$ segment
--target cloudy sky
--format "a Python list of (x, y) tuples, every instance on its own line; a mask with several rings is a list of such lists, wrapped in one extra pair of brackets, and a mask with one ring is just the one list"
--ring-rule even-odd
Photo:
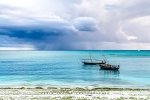
[(100, 50), (98, 49), (104, 50), (109, 49), (113, 50), (120, 49), (150, 49), (150, 0), (0, 0), (0, 50), (88, 50), (90, 49), (95, 50)]

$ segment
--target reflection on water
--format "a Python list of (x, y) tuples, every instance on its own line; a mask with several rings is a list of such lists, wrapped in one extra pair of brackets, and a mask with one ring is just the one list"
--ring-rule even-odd
[(101, 70), (100, 68), (100, 73), (101, 75), (110, 76), (119, 76), (120, 73), (119, 70)]
[(82, 67), (85, 68), (96, 67), (100, 67), (97, 65), (84, 65), (83, 63)]

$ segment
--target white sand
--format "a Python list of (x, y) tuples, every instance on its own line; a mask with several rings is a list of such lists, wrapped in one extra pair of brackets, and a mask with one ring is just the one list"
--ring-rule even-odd
[(51, 99), (55, 100), (55, 99), (59, 100), (63, 99), (64, 100), (73, 100), (84, 99), (84, 98), (92, 100), (100, 100), (98, 99), (107, 100), (117, 100), (115, 99), (122, 100), (133, 100), (137, 99), (144, 100), (150, 100), (150, 90), (148, 89), (111, 89), (107, 90), (107, 89), (92, 90), (86, 89), (87, 90), (77, 89), (70, 89), (66, 88), (68, 89), (0, 89), (0, 100), (2, 99), (5, 100), (51, 100)]

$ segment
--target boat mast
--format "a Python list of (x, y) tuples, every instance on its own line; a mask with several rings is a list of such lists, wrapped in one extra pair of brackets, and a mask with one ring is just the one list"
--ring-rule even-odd
[(91, 61), (92, 63), (92, 58), (90, 52), (89, 53)]
[(91, 53), (91, 55), (96, 62), (97, 60)]
[(107, 60), (105, 56), (102, 51), (101, 49), (102, 56), (103, 56), (105, 61), (107, 62)]

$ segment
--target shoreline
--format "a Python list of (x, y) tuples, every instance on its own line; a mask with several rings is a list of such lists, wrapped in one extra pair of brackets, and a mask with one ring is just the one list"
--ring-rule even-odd
[(29, 85), (31, 86), (27, 85), (18, 85), (20, 86), (12, 85), (5, 85), (7, 86), (3, 85), (0, 85), (0, 89), (6, 89), (4, 88), (8, 89), (6, 88), (13, 89), (19, 89), (23, 87), (26, 88), (27, 88), (31, 89), (29, 88), (36, 89), (36, 87), (39, 87), (43, 89), (46, 89), (50, 87), (56, 88), (60, 89), (58, 88), (71, 88), (69, 89), (79, 88), (88, 89), (101, 88), (101, 89), (106, 88), (115, 89), (113, 88), (122, 89), (146, 89), (150, 90), (150, 86), (134, 86), (136, 87), (130, 86), (69, 86), (71, 85), (68, 86), (64, 85), (66, 86), (62, 86), (58, 85), (60, 86), (54, 85), (56, 86), (52, 85)]
[(110, 87), (104, 86), (100, 87), (94, 86), (0, 86), (0, 89), (52, 89), (50, 88), (55, 89), (76, 89), (77, 88), (90, 90), (95, 89), (111, 89), (112, 90), (114, 89), (125, 90), (123, 89), (128, 90), (150, 90), (150, 89), (149, 85), (148, 87), (112, 87), (114, 86)]
[(78, 87), (74, 88), (60, 87), (49, 87), (45, 88), (41, 87), (37, 86), (39, 87), (29, 88), (29, 87), (11, 88), (0, 88), (0, 99), (20, 99), (27, 100), (25, 99), (34, 100), (49, 100), (53, 99), (53, 100), (57, 99), (70, 100), (84, 100), (88, 99), (97, 100), (102, 99), (107, 100), (111, 100), (115, 99), (120, 100), (131, 100), (135, 99), (148, 100), (150, 99), (150, 87), (149, 89), (129, 88), (113, 88), (105, 87), (87, 88), (88, 87), (82, 88)]

